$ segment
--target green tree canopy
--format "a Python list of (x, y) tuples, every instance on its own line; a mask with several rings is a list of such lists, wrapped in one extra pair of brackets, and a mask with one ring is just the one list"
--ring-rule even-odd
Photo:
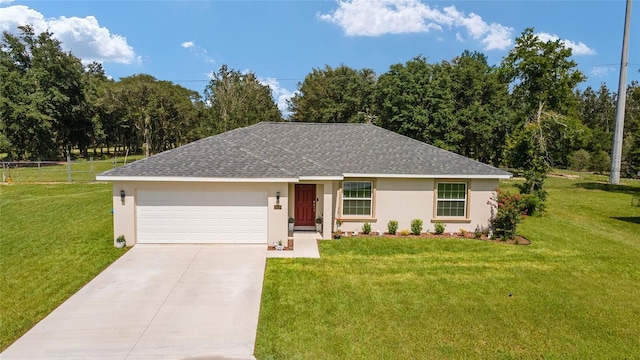
[(208, 136), (251, 125), (264, 121), (282, 121), (282, 116), (273, 99), (269, 86), (262, 84), (252, 72), (244, 73), (231, 69), (224, 65), (217, 72), (212, 74), (212, 78), (205, 90), (205, 102), (207, 106), (204, 118), (199, 130), (200, 136)]
[(404, 64), (393, 64), (388, 71), (379, 77), (376, 87), (374, 104), (376, 115), (376, 124), (389, 130), (450, 150), (456, 150), (456, 145), (460, 138), (459, 126), (454, 115), (454, 106), (450, 74), (447, 73), (449, 64), (429, 64), (425, 57), (419, 56), (408, 61)]
[(11, 156), (18, 158), (49, 158), (68, 154), (74, 146), (86, 146), (91, 128), (91, 122), (82, 116), (81, 109), (84, 99), (81, 82), (83, 67), (79, 59), (72, 55), (61, 50), (60, 42), (52, 38), (52, 34), (47, 32), (36, 35), (31, 26), (20, 26), (21, 35), (15, 36), (5, 31), (0, 46), (0, 130), (9, 144)]
[(368, 69), (356, 70), (344, 65), (338, 67), (334, 69), (327, 64), (324, 69), (314, 69), (305, 78), (303, 82), (298, 84), (298, 92), (289, 102), (289, 108), (293, 112), (289, 120), (303, 122), (336, 123), (359, 123), (371, 121), (371, 104), (374, 86), (376, 80), (374, 70)]
[(524, 168), (527, 180), (521, 190), (528, 192), (542, 192), (543, 183), (550, 165), (555, 161), (559, 164), (566, 163), (572, 150), (579, 147), (584, 129), (579, 120), (577, 108), (576, 86), (586, 78), (577, 68), (576, 62), (571, 59), (571, 49), (564, 46), (559, 40), (543, 42), (533, 33), (533, 29), (528, 28), (516, 40), (516, 44), (502, 63), (503, 72), (512, 86), (512, 106), (516, 112), (518, 126), (510, 140), (510, 162), (512, 166)]
[(142, 142), (146, 156), (156, 152), (182, 145), (195, 139), (195, 128), (199, 117), (198, 108), (199, 97), (198, 93), (167, 81), (160, 81), (149, 75), (139, 74), (127, 77), (114, 84), (112, 90), (112, 96), (124, 117), (125, 122), (119, 125), (120, 130), (126, 131), (123, 139), (128, 146), (134, 146)]

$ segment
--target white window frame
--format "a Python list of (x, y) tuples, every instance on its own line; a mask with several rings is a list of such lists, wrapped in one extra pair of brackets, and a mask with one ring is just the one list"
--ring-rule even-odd
[[(466, 182), (454, 181), (436, 182), (435, 194), (436, 200), (435, 212), (436, 218), (445, 218), (466, 219), (468, 215), (468, 202), (469, 192), (468, 194), (469, 184)], [(441, 184), (443, 185), (447, 184), (458, 185), (464, 185), (464, 199), (439, 198), (439, 188)], [(458, 215), (438, 215), (438, 205), (441, 201), (445, 202), (462, 202), (463, 204), (464, 213), (462, 216)]]
[[(374, 186), (374, 182), (370, 180), (348, 180), (342, 182), (342, 189), (341, 210), (342, 216), (347, 217), (372, 218), (374, 213)], [(370, 197), (366, 198), (358, 197), (346, 197), (344, 193), (344, 188), (346, 183), (369, 183), (371, 191), (370, 193)], [(370, 202), (370, 209), (369, 214), (345, 214), (345, 200), (368, 201)]]

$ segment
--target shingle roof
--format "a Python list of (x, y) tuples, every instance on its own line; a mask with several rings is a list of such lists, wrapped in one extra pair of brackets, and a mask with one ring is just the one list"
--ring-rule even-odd
[(502, 170), (369, 124), (327, 124), (282, 122), (278, 124), (265, 122), (203, 139), (100, 174), (106, 177), (152, 177), (252, 178), (295, 178), (307, 176), (341, 176), (345, 174), (375, 174), (386, 175), (506, 177), (512, 174)]

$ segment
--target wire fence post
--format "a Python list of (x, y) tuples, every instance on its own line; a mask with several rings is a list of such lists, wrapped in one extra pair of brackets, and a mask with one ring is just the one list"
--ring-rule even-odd
[(68, 183), (72, 183), (71, 167), (71, 163), (70, 156), (67, 156), (67, 171)]
[(38, 181), (40, 182), (42, 181), (41, 170), (41, 161), (39, 161), (37, 162), (38, 174)]

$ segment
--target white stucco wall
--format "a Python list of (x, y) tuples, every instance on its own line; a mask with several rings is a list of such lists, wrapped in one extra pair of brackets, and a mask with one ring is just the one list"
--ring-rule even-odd
[[(288, 189), (288, 183), (206, 183), (184, 182), (123, 182), (115, 181), (113, 187), (114, 231), (114, 241), (120, 235), (125, 235), (128, 247), (136, 244), (136, 192), (141, 189), (150, 190), (169, 190), (173, 191), (188, 190), (211, 191), (240, 191), (245, 190), (252, 191), (261, 190), (267, 192), (268, 203), (267, 207), (268, 231), (267, 235), (269, 244), (282, 240), (286, 243), (287, 237), (287, 223), (289, 210)], [(280, 201), (281, 209), (275, 209), (277, 192), (280, 192)], [(120, 190), (125, 190), (126, 195), (124, 205), (121, 201)]]
[[(340, 208), (335, 208), (336, 215), (344, 220), (340, 230), (351, 232), (355, 230), (361, 232), (365, 220), (370, 222), (373, 230), (387, 231), (387, 225), (390, 220), (398, 220), (398, 230), (409, 229), (413, 219), (423, 219), (423, 231), (433, 231), (435, 221), (443, 221), (446, 225), (446, 231), (458, 232), (461, 228), (472, 232), (478, 225), (487, 226), (490, 215), (490, 208), (487, 202), (499, 184), (498, 179), (478, 179), (468, 180), (446, 179), (401, 179), (379, 178), (377, 179), (357, 179), (361, 180), (373, 180), (375, 189), (374, 198), (374, 213), (372, 218), (340, 216)], [(435, 217), (436, 205), (436, 186), (437, 182), (467, 182), (468, 190), (467, 218), (439, 218)], [(338, 194), (341, 182), (336, 185)]]
[[(435, 217), (436, 182), (441, 181), (461, 181), (452, 179), (446, 180), (422, 179), (397, 179), (379, 178), (377, 179), (365, 179), (374, 181), (374, 216), (367, 219), (371, 224), (373, 230), (387, 231), (387, 224), (391, 219), (399, 221), (399, 230), (410, 229), (411, 220), (418, 218), (423, 220), (423, 231), (434, 230), (434, 221), (442, 221), (447, 225), (446, 231), (458, 232), (461, 228), (472, 232), (478, 225), (487, 226), (490, 215), (490, 208), (487, 202), (499, 184), (498, 179), (483, 179), (465, 180), (468, 184), (468, 215), (466, 219), (439, 219)], [(120, 235), (125, 235), (128, 247), (136, 244), (136, 194), (139, 189), (156, 190), (198, 190), (223, 191), (262, 190), (268, 193), (268, 244), (281, 240), (286, 241), (288, 234), (288, 218), (294, 215), (294, 184), (282, 183), (214, 183), (170, 182), (123, 182), (115, 181), (113, 187), (114, 231), (114, 240)], [(335, 228), (335, 218), (343, 218), (341, 230), (351, 232), (355, 230), (361, 231), (365, 218), (348, 218), (340, 215), (341, 208), (340, 193), (342, 181), (309, 181), (300, 183), (316, 183), (316, 214), (322, 214), (324, 220), (322, 238), (329, 239)], [(280, 192), (280, 210), (275, 210), (277, 192)], [(120, 201), (120, 190), (126, 193), (124, 204)]]

